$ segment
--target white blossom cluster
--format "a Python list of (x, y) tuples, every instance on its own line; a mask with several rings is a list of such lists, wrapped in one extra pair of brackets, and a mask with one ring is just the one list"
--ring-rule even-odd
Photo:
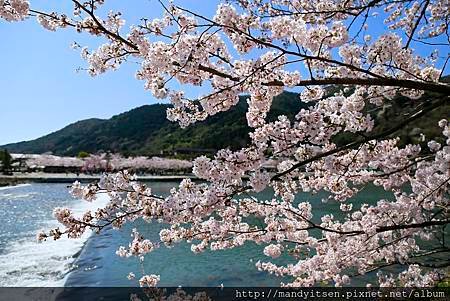
[(185, 160), (154, 157), (139, 156), (133, 157), (124, 157), (119, 154), (112, 154), (103, 153), (99, 154), (92, 154), (85, 158), (82, 158), (44, 154), (12, 154), (12, 157), (17, 160), (23, 160), (25, 164), (28, 168), (59, 167), (72, 168), (78, 168), (86, 172), (96, 172), (128, 170), (139, 171), (189, 171), (192, 167), (192, 162)]
[(23, 20), (28, 16), (29, 10), (29, 1), (21, 0), (0, 0), (0, 18), (2, 18), (6, 20), (7, 21), (18, 21)]
[[(450, 130), (448, 118), (438, 122), (442, 136), (429, 139), (421, 132), (423, 143), (399, 141), (398, 131), (427, 116), (435, 109), (448, 108), (450, 86), (440, 81), (448, 52), (448, 34), (449, 4), (444, 0), (365, 1), (253, 0), (221, 1), (214, 16), (203, 16), (169, 2), (161, 19), (143, 20), (126, 32), (121, 14), (114, 11), (103, 17), (97, 15), (97, 8), (103, 1), (81, 3), (75, 0), (74, 18), (60, 13), (35, 13), (39, 22), (49, 30), (68, 27), (100, 37), (107, 41), (95, 50), (82, 48), (82, 56), (89, 63), (88, 71), (92, 76), (116, 69), (129, 58), (140, 61), (136, 76), (155, 97), (169, 99), (173, 106), (167, 112), (167, 117), (184, 127), (235, 106), (241, 95), (248, 95), (247, 125), (252, 129), (250, 144), (240, 150), (220, 149), (213, 158), (202, 156), (193, 161), (193, 173), (205, 182), (184, 180), (166, 196), (158, 196), (125, 171), (105, 176), (99, 184), (83, 186), (77, 183), (71, 188), (74, 195), (93, 202), (97, 193), (107, 193), (112, 201), (104, 208), (76, 218), (69, 209), (57, 209), (54, 214), (66, 229), (38, 234), (39, 238), (79, 237), (88, 227), (99, 231), (108, 225), (119, 228), (125, 223), (140, 218), (168, 225), (159, 233), (159, 241), (149, 241), (136, 232), (128, 248), (119, 247), (118, 255), (142, 257), (158, 246), (171, 247), (180, 242), (189, 242), (194, 253), (239, 247), (250, 241), (264, 246), (263, 253), (270, 259), (256, 262), (257, 268), (290, 280), (285, 286), (311, 286), (325, 283), (337, 286), (351, 285), (353, 277), (377, 271), (379, 286), (430, 286), (439, 281), (449, 264), (445, 226), (449, 224)], [(306, 104), (291, 118), (283, 116), (268, 120), (273, 98), (289, 88), (301, 89), (298, 101)], [(312, 203), (298, 197), (302, 192), (317, 193), (325, 190), (324, 202), (339, 203), (340, 216), (316, 212)], [(9, 21), (25, 19), (28, 13), (26, 1), (0, 1), (0, 17)], [(354, 199), (367, 185), (376, 185), (392, 197), (380, 197), (375, 204)], [(390, 111), (399, 95), (405, 100), (400, 117), (377, 122), (373, 115)], [(206, 87), (207, 92), (196, 99), (188, 99), (185, 89), (198, 86)], [(144, 276), (140, 280), (141, 286), (155, 286), (159, 280), (157, 275)], [(270, 260), (284, 255), (291, 257), (291, 263), (279, 266)], [(403, 271), (392, 276), (381, 269), (392, 266), (402, 267)], [(266, 189), (274, 192), (273, 197), (263, 200), (254, 195)], [(351, 142), (337, 142), (340, 135), (352, 137)], [(276, 162), (276, 169), (266, 169), (267, 162)], [(379, 30), (388, 25), (389, 31)]]
[(175, 171), (188, 170), (192, 169), (192, 162), (185, 160), (173, 159), (154, 157), (149, 158), (145, 156), (130, 157), (126, 158), (118, 154), (109, 154), (104, 153), (96, 155), (91, 155), (83, 160), (82, 170), (89, 172), (110, 171), (118, 171), (126, 169), (136, 171), (158, 171), (171, 170)]

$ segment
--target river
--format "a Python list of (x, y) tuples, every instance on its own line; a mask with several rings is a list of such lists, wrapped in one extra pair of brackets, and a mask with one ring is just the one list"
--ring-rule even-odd
[[(189, 245), (182, 243), (170, 249), (162, 247), (147, 255), (143, 265), (135, 258), (121, 258), (114, 254), (119, 245), (127, 246), (130, 239), (131, 229), (135, 227), (147, 238), (157, 241), (162, 224), (148, 223), (138, 220), (118, 230), (106, 229), (99, 234), (87, 233), (79, 239), (65, 239), (38, 243), (35, 238), (39, 229), (49, 229), (59, 225), (52, 215), (53, 207), (66, 206), (79, 213), (89, 209), (104, 206), (108, 199), (102, 198), (90, 203), (72, 198), (68, 193), (67, 184), (49, 184), (37, 183), (0, 188), (0, 268), (0, 286), (99, 286), (104, 287), (127, 286), (137, 286), (136, 280), (131, 281), (126, 278), (129, 272), (134, 272), (138, 278), (142, 272), (161, 275), (161, 286), (226, 286), (279, 286), (281, 279), (257, 270), (254, 263), (259, 260), (269, 260), (262, 253), (262, 247), (252, 243), (247, 243), (241, 247), (224, 251), (207, 252), (199, 254), (191, 253)], [(338, 204), (324, 203), (320, 200), (325, 197), (325, 193), (313, 194), (302, 193), (297, 196), (297, 201), (310, 201), (317, 217), (329, 212), (339, 216)], [(376, 187), (369, 187), (358, 194), (353, 202), (373, 203), (381, 197), (388, 197), (386, 193)], [(165, 196), (177, 182), (148, 182), (154, 192)], [(270, 191), (258, 195), (263, 199), (270, 199)], [(274, 262), (279, 263), (288, 262), (289, 258), (281, 257)], [(374, 274), (365, 277), (373, 278)]]

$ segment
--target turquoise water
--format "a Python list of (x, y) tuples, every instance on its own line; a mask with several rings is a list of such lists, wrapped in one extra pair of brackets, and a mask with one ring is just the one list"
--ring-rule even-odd
[[(279, 285), (279, 278), (258, 271), (253, 264), (258, 260), (264, 260), (268, 259), (262, 253), (262, 247), (252, 243), (236, 249), (195, 254), (190, 251), (190, 245), (181, 243), (172, 248), (162, 247), (147, 255), (142, 266), (136, 258), (121, 258), (114, 254), (119, 245), (127, 246), (130, 240), (131, 229), (135, 227), (147, 238), (153, 241), (159, 241), (159, 231), (165, 226), (157, 223), (147, 223), (139, 220), (131, 224), (126, 225), (123, 229), (117, 230), (108, 229), (98, 235), (94, 234), (87, 244), (76, 263), (79, 267), (69, 276), (66, 286), (81, 286), (93, 284), (101, 286), (135, 286), (137, 281), (131, 281), (126, 278), (129, 272), (134, 272), (138, 278), (142, 273), (142, 269), (149, 274), (153, 273), (161, 275), (160, 286), (218, 286), (222, 284), (226, 286), (262, 286)], [(177, 182), (157, 182), (149, 184), (155, 193), (166, 195)]]
[[(45, 242), (41, 244), (36, 243), (35, 236), (39, 229), (49, 229), (58, 225), (52, 216), (53, 207), (67, 206), (78, 212), (104, 205), (107, 200), (101, 199), (93, 204), (74, 199), (68, 193), (67, 184), (33, 184), (24, 186), (0, 189), (0, 218), (4, 221), (0, 227), (0, 286), (136, 286), (137, 282), (126, 279), (129, 272), (134, 272), (138, 279), (143, 273), (161, 275), (161, 286), (244, 286), (279, 286), (281, 279), (257, 270), (254, 264), (259, 260), (266, 261), (270, 259), (262, 254), (263, 247), (250, 242), (241, 247), (230, 250), (195, 254), (190, 251), (190, 246), (184, 243), (179, 244), (172, 248), (162, 247), (147, 255), (142, 265), (136, 258), (121, 258), (114, 254), (120, 245), (127, 246), (130, 240), (131, 229), (135, 227), (147, 238), (157, 242), (159, 236), (159, 232), (163, 225), (156, 223), (148, 223), (138, 220), (119, 230), (106, 229), (99, 234), (86, 235), (80, 239)], [(324, 203), (320, 200), (326, 196), (323, 192), (315, 195), (303, 193), (297, 196), (296, 201), (311, 201), (317, 220), (325, 213), (340, 214), (336, 203)], [(352, 202), (356, 203), (373, 203), (384, 197), (390, 196), (379, 188), (370, 187), (360, 192)], [(166, 195), (177, 182), (154, 182), (149, 184), (155, 193)], [(269, 199), (272, 194), (268, 191), (257, 195), (261, 199)], [(290, 258), (280, 257), (274, 263), (286, 263)], [(373, 278), (373, 274), (366, 277)]]
[[(223, 251), (209, 251), (199, 254), (195, 254), (190, 251), (190, 246), (185, 243), (181, 243), (170, 249), (163, 247), (145, 256), (145, 262), (141, 265), (136, 258), (120, 258), (114, 254), (119, 245), (127, 246), (130, 239), (131, 228), (135, 227), (147, 238), (158, 242), (160, 229), (164, 226), (157, 223), (146, 223), (140, 220), (134, 223), (126, 226), (120, 231), (109, 229), (98, 235), (94, 234), (87, 244), (76, 263), (79, 267), (69, 276), (66, 286), (86, 286), (90, 285), (107, 286), (135, 286), (136, 282), (125, 279), (129, 272), (134, 272), (138, 278), (142, 272), (149, 274), (159, 274), (161, 277), (160, 286), (218, 286), (222, 284), (227, 287), (234, 286), (279, 286), (282, 279), (256, 269), (255, 264), (258, 260), (271, 261), (262, 254), (263, 247), (250, 242), (241, 247)], [(326, 197), (325, 192), (314, 195), (304, 193), (297, 196), (296, 201), (310, 201), (317, 215), (318, 220), (323, 214), (330, 213), (340, 216), (339, 203), (323, 203), (321, 199)], [(371, 187), (362, 191), (352, 202), (357, 203), (373, 203), (383, 197), (390, 197), (387, 193), (375, 187)], [(155, 193), (167, 194), (170, 188), (174, 186), (176, 182), (158, 183), (149, 183)], [(272, 261), (279, 264), (289, 262), (290, 257), (282, 257)], [(257, 195), (261, 199), (270, 199), (272, 194), (268, 191)], [(360, 284), (367, 279), (356, 279), (355, 284)], [(373, 278), (374, 274), (365, 277)]]

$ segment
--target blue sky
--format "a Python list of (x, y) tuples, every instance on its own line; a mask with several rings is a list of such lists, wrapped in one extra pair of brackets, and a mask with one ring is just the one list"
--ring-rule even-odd
[[(114, 115), (145, 104), (151, 104), (156, 102), (149, 91), (143, 89), (144, 82), (135, 80), (134, 75), (139, 66), (133, 63), (125, 64), (116, 72), (111, 72), (92, 78), (85, 72), (76, 72), (76, 68), (87, 66), (77, 50), (70, 49), (70, 44), (75, 41), (82, 45), (95, 47), (99, 45), (98, 39), (92, 38), (85, 34), (80, 34), (70, 29), (51, 32), (44, 29), (33, 18), (23, 22), (10, 23), (0, 20), (0, 67), (0, 145), (8, 143), (37, 138), (82, 119), (91, 118), (108, 118)], [(126, 27), (137, 22), (143, 15), (150, 18), (161, 17), (162, 9), (157, 0), (134, 0), (131, 6), (129, 1), (117, 0), (110, 0), (105, 3), (107, 8), (115, 10), (127, 6), (122, 11), (127, 22)], [(215, 1), (183, 0), (177, 2), (211, 15), (216, 9)], [(69, 13), (71, 5), (69, 0), (59, 1), (32, 0), (32, 8), (50, 9), (49, 2), (52, 6), (57, 5)]]
[[(93, 78), (83, 71), (77, 73), (76, 68), (87, 66), (81, 58), (79, 50), (70, 49), (70, 44), (76, 40), (80, 45), (95, 48), (103, 42), (86, 34), (80, 34), (70, 29), (49, 32), (37, 24), (36, 20), (32, 18), (23, 22), (9, 23), (0, 20), (0, 67), (0, 145), (15, 142), (37, 138), (54, 131), (79, 120), (89, 118), (107, 118), (145, 104), (152, 104), (156, 102), (149, 91), (143, 89), (144, 82), (135, 80), (134, 75), (139, 66), (134, 63), (126, 63), (117, 71), (104, 74)], [(157, 0), (135, 0), (131, 1), (115, 0), (107, 0), (105, 6), (106, 10), (121, 11), (127, 23), (125, 27), (138, 23), (141, 17), (154, 18), (162, 16), (162, 9)], [(218, 0), (176, 0), (177, 4), (208, 16), (214, 15)], [(32, 8), (49, 11), (53, 8), (58, 11), (71, 12), (71, 0), (50, 1), (46, 0), (32, 0)], [(383, 26), (370, 30), (376, 35), (384, 30)], [(192, 90), (190, 94), (200, 92)]]

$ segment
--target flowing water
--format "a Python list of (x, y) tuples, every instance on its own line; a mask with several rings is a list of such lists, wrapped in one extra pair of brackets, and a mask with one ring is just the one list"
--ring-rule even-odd
[[(87, 233), (79, 239), (65, 239), (37, 243), (35, 237), (39, 229), (50, 229), (59, 225), (52, 215), (54, 207), (68, 206), (78, 213), (106, 205), (107, 199), (101, 197), (92, 203), (74, 199), (68, 194), (67, 184), (28, 184), (12, 187), (0, 188), (0, 274), (0, 286), (136, 286), (136, 280), (131, 281), (126, 278), (129, 272), (134, 272), (138, 278), (143, 273), (161, 275), (161, 286), (233, 286), (279, 286), (281, 279), (257, 270), (254, 265), (258, 260), (269, 261), (262, 253), (263, 246), (259, 246), (253, 243), (247, 243), (241, 247), (224, 251), (207, 252), (200, 254), (191, 253), (189, 245), (182, 243), (170, 249), (162, 247), (147, 255), (142, 265), (136, 258), (121, 258), (114, 254), (120, 245), (127, 246), (130, 239), (131, 229), (135, 227), (146, 237), (154, 241), (158, 239), (160, 229), (164, 226), (157, 223), (147, 223), (139, 220), (118, 230), (106, 229), (99, 234)], [(319, 216), (329, 212), (339, 216), (339, 204), (325, 203), (321, 201), (326, 195), (322, 193), (314, 195), (304, 193), (297, 196), (297, 201), (309, 201), (313, 204), (314, 212)], [(361, 192), (353, 202), (372, 203), (383, 197), (389, 197), (386, 193), (374, 187), (370, 187)], [(155, 193), (166, 195), (172, 187), (176, 186), (177, 182), (155, 182), (149, 184)], [(274, 263), (285, 263), (289, 259), (281, 256)], [(263, 199), (270, 199), (270, 191), (259, 195)]]
[(82, 202), (71, 197), (68, 193), (67, 184), (27, 184), (0, 188), (0, 218), (1, 222), (0, 231), (0, 286), (63, 286), (68, 274), (73, 268), (73, 263), (85, 242), (89, 237), (90, 233), (86, 233), (79, 239), (71, 239), (63, 238), (58, 241), (48, 241), (44, 243), (37, 243), (36, 236), (38, 230), (43, 229), (48, 230), (59, 226), (58, 222), (52, 217), (52, 212), (55, 207), (67, 206), (77, 213), (81, 213), (87, 210), (106, 204), (107, 199), (99, 199), (97, 203)]

